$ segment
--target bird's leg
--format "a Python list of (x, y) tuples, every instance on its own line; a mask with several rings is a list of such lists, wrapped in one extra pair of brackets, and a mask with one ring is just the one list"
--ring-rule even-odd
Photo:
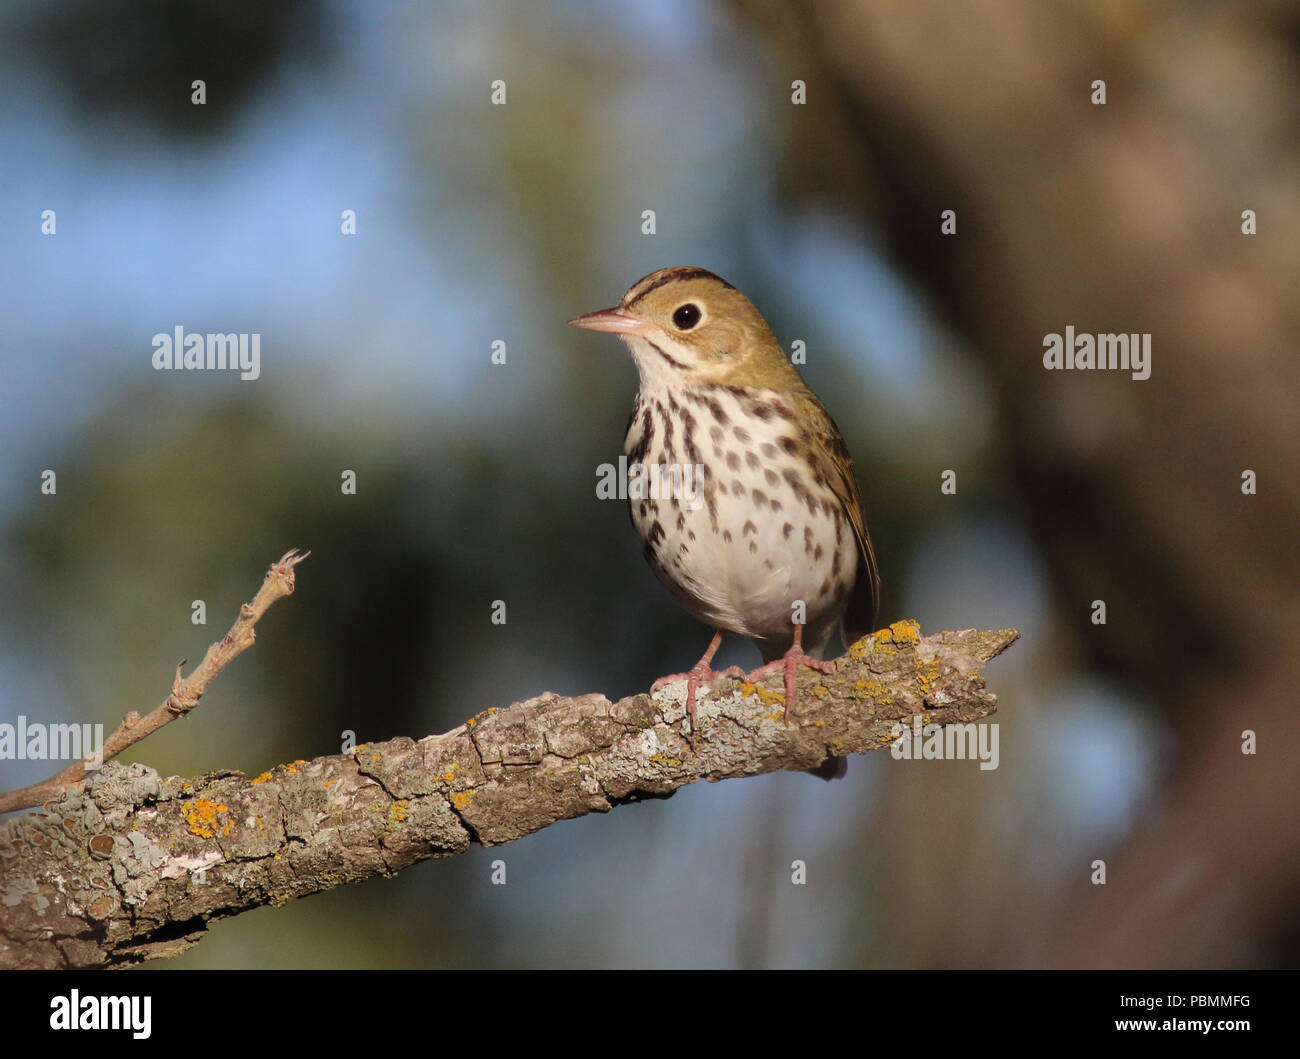
[(687, 693), (686, 708), (694, 729), (696, 716), (695, 709), (695, 694), (700, 685), (720, 676), (745, 678), (744, 672), (737, 667), (733, 666), (721, 672), (713, 671), (710, 664), (720, 645), (723, 634), (719, 629), (713, 637), (709, 646), (700, 660), (689, 672), (667, 675), (656, 680), (651, 687), (651, 692), (656, 692), (666, 685), (678, 682), (683, 679), (687, 679)]
[(786, 705), (785, 714), (787, 727), (793, 726), (792, 716), (796, 701), (795, 672), (798, 665), (805, 665), (824, 673), (833, 673), (833, 663), (814, 658), (806, 654), (802, 648), (802, 624), (795, 622), (793, 644), (782, 657), (759, 667), (748, 675), (747, 680), (753, 684), (756, 678), (779, 669), (784, 671), (784, 680)]

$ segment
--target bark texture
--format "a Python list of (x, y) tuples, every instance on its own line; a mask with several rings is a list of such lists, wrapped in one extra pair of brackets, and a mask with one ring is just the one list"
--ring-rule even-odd
[(600, 693), (569, 698), (547, 693), (504, 709), (489, 709), (446, 734), (357, 746), (350, 753), (285, 764), (254, 778), (230, 771), (164, 779), (146, 765), (109, 762), (86, 783), (38, 810), (0, 825), (0, 967), (39, 968), (118, 966), (178, 953), (199, 941), (211, 920), (398, 870), (424, 859), (464, 852), (472, 842), (500, 845), (560, 821), (648, 797), (666, 797), (689, 783), (815, 767), (828, 756), (867, 752), (891, 745), (897, 721), (947, 724), (979, 720), (996, 710), (997, 698), (984, 686), (983, 666), (1018, 638), (1015, 630), (943, 632), (923, 638), (914, 622), (899, 622), (853, 645), (830, 676), (801, 669), (795, 718), (787, 725), (779, 673), (755, 684), (725, 678), (700, 694), (696, 730), (685, 715), (685, 683), (611, 702)]

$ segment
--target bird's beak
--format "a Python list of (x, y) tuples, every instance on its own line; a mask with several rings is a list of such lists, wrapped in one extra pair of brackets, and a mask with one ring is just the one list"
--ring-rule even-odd
[(567, 321), (572, 325), (588, 330), (621, 334), (643, 334), (651, 329), (651, 325), (646, 322), (619, 308), (611, 308), (581, 315)]

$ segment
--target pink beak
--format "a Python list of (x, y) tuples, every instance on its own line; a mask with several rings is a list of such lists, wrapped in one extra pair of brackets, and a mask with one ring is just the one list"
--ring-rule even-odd
[(570, 324), (587, 330), (620, 334), (639, 334), (651, 330), (651, 325), (627, 312), (617, 308), (613, 308), (584, 314), (569, 320)]

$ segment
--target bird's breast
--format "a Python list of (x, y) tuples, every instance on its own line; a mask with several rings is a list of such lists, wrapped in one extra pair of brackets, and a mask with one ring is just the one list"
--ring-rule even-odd
[(812, 627), (838, 623), (858, 571), (854, 535), (838, 499), (814, 471), (794, 404), (773, 391), (712, 387), (698, 390), (643, 391), (638, 397), (624, 445), (629, 467), (628, 495), (633, 522), (642, 538), (647, 561), (686, 609), (711, 626), (760, 639), (788, 638), (798, 603), (802, 603), (805, 623)]

